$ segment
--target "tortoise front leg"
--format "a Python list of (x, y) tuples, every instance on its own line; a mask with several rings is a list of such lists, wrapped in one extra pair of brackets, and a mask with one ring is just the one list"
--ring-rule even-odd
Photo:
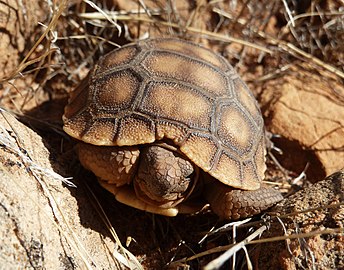
[(87, 169), (93, 172), (98, 178), (100, 184), (115, 196), (116, 200), (122, 203), (138, 209), (153, 213), (169, 216), (174, 216), (178, 214), (180, 208), (176, 207), (163, 208), (157, 205), (146, 203), (137, 196), (132, 185), (130, 185), (137, 174), (139, 162), (140, 151), (137, 146), (125, 146), (121, 147), (115, 146), (97, 146), (80, 142), (77, 146), (77, 150), (80, 162)]
[(138, 164), (138, 160), (140, 152), (137, 146), (128, 146), (124, 147), (112, 146), (98, 146), (80, 142), (77, 146), (77, 151), (81, 164), (87, 169), (91, 171), (101, 180), (118, 187), (127, 184), (131, 183), (133, 178), (136, 173)]
[(284, 198), (279, 191), (267, 186), (263, 186), (257, 190), (246, 190), (234, 189), (216, 181), (213, 181), (205, 186), (205, 196), (214, 212), (221, 218), (231, 220), (235, 220), (255, 215), (270, 207)]

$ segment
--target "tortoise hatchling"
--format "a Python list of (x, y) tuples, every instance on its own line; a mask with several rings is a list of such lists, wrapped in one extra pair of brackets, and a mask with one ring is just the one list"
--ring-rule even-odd
[(276, 190), (261, 185), (266, 168), (265, 161), (265, 135), (262, 116), (255, 98), (230, 64), (222, 57), (207, 49), (187, 41), (170, 38), (160, 38), (141, 41), (115, 50), (101, 58), (85, 80), (71, 95), (63, 117), (65, 132), (78, 140), (77, 151), (81, 164), (97, 176), (102, 186), (114, 194), (118, 201), (139, 209), (168, 216), (175, 216), (178, 212), (185, 213), (199, 210), (198, 206), (207, 201), (215, 213), (223, 219), (237, 219), (257, 214), (282, 199), (281, 194)]

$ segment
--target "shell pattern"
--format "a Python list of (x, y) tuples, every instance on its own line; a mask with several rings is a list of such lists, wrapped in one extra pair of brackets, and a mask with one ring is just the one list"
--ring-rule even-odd
[(101, 58), (88, 77), (72, 94), (64, 115), (64, 130), (73, 137), (94, 145), (118, 146), (148, 144), (158, 140), (169, 139), (195, 164), (218, 180), (230, 186), (247, 190), (254, 190), (259, 188), (265, 172), (265, 144), (263, 120), (258, 104), (251, 92), (230, 64), (222, 57), (205, 48), (189, 42), (171, 38), (142, 40), (113, 51)]

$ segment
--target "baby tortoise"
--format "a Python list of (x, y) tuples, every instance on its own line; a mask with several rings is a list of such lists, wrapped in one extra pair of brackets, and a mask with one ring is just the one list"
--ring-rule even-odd
[(239, 219), (259, 213), (282, 199), (282, 195), (276, 190), (261, 184), (266, 169), (265, 160), (265, 135), (262, 115), (253, 95), (230, 64), (221, 56), (193, 43), (173, 38), (159, 38), (141, 41), (117, 49), (102, 57), (83, 83), (72, 93), (63, 117), (65, 132), (78, 140), (78, 154), (81, 164), (97, 176), (102, 186), (114, 194), (118, 201), (139, 209), (168, 216), (174, 216), (179, 212), (192, 212), (198, 210), (196, 202), (202, 203), (206, 199), (215, 213), (223, 219)]

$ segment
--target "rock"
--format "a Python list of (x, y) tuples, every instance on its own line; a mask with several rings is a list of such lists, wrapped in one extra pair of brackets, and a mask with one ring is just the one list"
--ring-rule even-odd
[(299, 173), (303, 170), (307, 162), (311, 163), (306, 173), (309, 178), (315, 180), (319, 180), (343, 167), (344, 161), (344, 86), (330, 77), (324, 71), (321, 76), (304, 68), (295, 66), (289, 73), (268, 82), (265, 86), (260, 100), (263, 108), (263, 112), (266, 119), (267, 129), (273, 133), (281, 135), (283, 139), (276, 143), (283, 151), (285, 155), (281, 157), (283, 165), (287, 168)]
[[(50, 162), (55, 160), (54, 156), (48, 149), (40, 136), (36, 133), (16, 120), (12, 115), (1, 110), (0, 115), (0, 235), (1, 242), (0, 251), (0, 268), (7, 269), (118, 269), (120, 263), (116, 260), (120, 257), (124, 259), (123, 264), (132, 264), (131, 260), (126, 260), (122, 254), (126, 251), (116, 245), (108, 230), (92, 204), (90, 198), (77, 180), (72, 180), (78, 187), (69, 187), (60, 180), (54, 170), (64, 173), (57, 166), (53, 167)], [(135, 269), (135, 265), (130, 265)]]
[[(264, 244), (256, 254), (259, 262), (259, 269), (285, 269), (289, 270), (296, 269), (344, 269), (344, 239), (343, 235), (344, 229), (344, 168), (323, 180), (300, 191), (285, 199), (270, 210), (277, 213), (285, 227), (284, 230), (279, 222), (272, 223), (269, 237), (288, 235), (295, 237), (292, 239), (288, 239), (284, 241), (272, 242)], [(274, 250), (274, 254), (272, 257), (270, 252), (263, 252), (266, 250)], [(306, 234), (296, 238), (297, 234)]]

